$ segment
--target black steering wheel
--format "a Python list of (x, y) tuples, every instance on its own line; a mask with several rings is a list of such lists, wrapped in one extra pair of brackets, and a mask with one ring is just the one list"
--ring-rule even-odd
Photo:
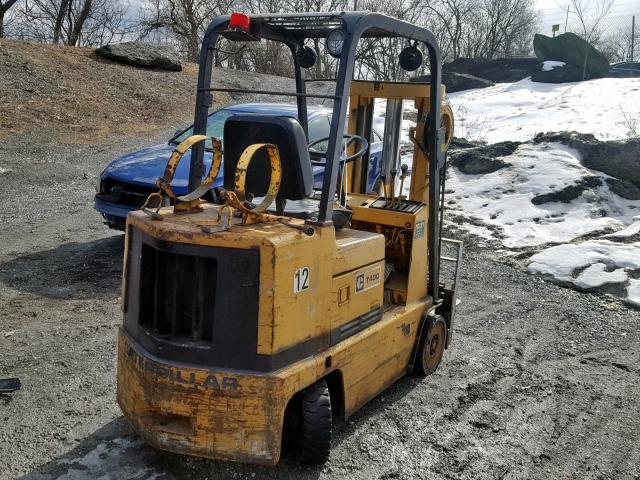
[[(360, 149), (353, 154), (345, 158), (340, 158), (340, 163), (348, 163), (353, 161), (365, 154), (368, 148), (369, 144), (368, 140), (364, 137), (359, 135), (351, 135), (345, 134), (343, 137), (343, 152), (353, 143), (357, 141), (360, 143)], [(324, 137), (315, 140), (308, 144), (309, 153), (315, 157), (319, 157), (319, 160), (313, 159), (311, 160), (311, 164), (317, 166), (325, 166), (326, 162), (327, 152), (313, 149), (312, 147), (320, 143), (329, 141), (330, 137)], [(348, 139), (345, 142), (344, 139)]]

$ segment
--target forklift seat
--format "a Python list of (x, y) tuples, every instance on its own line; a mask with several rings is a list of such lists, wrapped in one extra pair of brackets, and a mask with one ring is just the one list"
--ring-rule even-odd
[[(313, 191), (313, 172), (308, 149), (306, 136), (300, 123), (295, 118), (253, 114), (241, 114), (229, 117), (226, 121), (224, 127), (224, 187), (229, 190), (234, 190), (236, 166), (245, 148), (255, 143), (271, 143), (277, 146), (280, 157), (282, 174), (280, 188), (278, 196), (283, 199), (300, 200), (310, 196)], [(269, 157), (265, 150), (261, 149), (255, 155), (247, 173), (246, 192), (261, 197), (267, 193), (271, 172)]]

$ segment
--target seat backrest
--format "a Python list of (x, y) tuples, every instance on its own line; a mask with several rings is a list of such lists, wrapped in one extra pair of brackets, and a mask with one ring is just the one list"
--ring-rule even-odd
[[(295, 118), (253, 114), (241, 114), (231, 116), (226, 120), (224, 128), (224, 185), (227, 190), (234, 190), (236, 165), (245, 148), (255, 143), (272, 143), (278, 147), (281, 163), (282, 176), (279, 196), (285, 199), (300, 200), (311, 195), (313, 191), (313, 171), (309, 155), (306, 136), (300, 123)], [(261, 149), (256, 154), (249, 167), (246, 179), (246, 192), (259, 196), (265, 195), (268, 187), (271, 172), (269, 158), (265, 149)]]

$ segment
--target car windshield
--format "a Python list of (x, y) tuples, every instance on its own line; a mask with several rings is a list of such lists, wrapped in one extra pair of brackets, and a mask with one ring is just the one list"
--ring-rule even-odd
[[(224, 125), (227, 118), (235, 114), (235, 112), (227, 110), (220, 110), (213, 113), (208, 116), (207, 127), (206, 133), (207, 137), (213, 137), (222, 140), (223, 138)], [(193, 134), (193, 127), (191, 127), (172, 139), (169, 143), (178, 144), (185, 140)], [(206, 140), (206, 148), (211, 148), (211, 140)]]

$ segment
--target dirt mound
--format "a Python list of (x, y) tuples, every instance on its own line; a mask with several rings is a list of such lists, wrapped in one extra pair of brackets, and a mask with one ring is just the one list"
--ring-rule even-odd
[[(198, 68), (196, 64), (184, 63), (182, 72), (171, 72), (139, 68), (120, 64), (98, 57), (92, 49), (47, 45), (2, 39), (0, 45), (0, 138), (21, 133), (35, 133), (44, 137), (38, 140), (44, 143), (93, 144), (110, 136), (137, 135), (152, 132), (171, 124), (179, 126), (192, 120)], [(213, 81), (219, 86), (230, 88), (238, 87), (272, 90), (293, 90), (295, 85), (293, 79), (215, 68)], [(264, 96), (215, 93), (214, 108), (232, 102), (264, 101)], [(327, 91), (327, 84), (314, 84), (312, 90)], [(290, 101), (283, 96), (281, 102)]]
[(0, 136), (39, 131), (48, 136), (52, 142), (75, 143), (93, 143), (110, 135), (134, 134), (154, 130), (167, 123), (167, 117), (187, 119), (193, 103), (197, 70), (194, 64), (186, 64), (183, 72), (150, 71), (117, 64), (97, 57), (92, 49), (35, 44), (3, 39), (0, 43), (0, 98), (3, 107), (0, 113)]

